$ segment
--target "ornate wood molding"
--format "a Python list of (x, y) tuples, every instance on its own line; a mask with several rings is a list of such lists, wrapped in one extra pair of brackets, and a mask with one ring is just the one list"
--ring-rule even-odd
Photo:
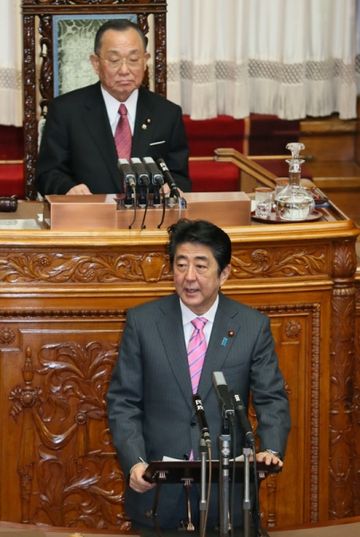
[[(155, 282), (172, 280), (167, 254), (156, 251), (149, 251), (143, 254), (135, 253), (120, 253), (115, 250), (101, 250), (78, 253), (74, 249), (61, 252), (45, 250), (9, 252), (0, 255), (0, 282), (15, 284), (35, 282), (40, 283), (103, 283), (126, 282)], [(321, 274), (325, 272), (327, 265), (325, 248), (281, 249), (252, 248), (235, 250), (232, 259), (232, 270), (229, 282), (252, 277), (291, 277)]]
[(286, 248), (277, 247), (246, 249), (237, 250), (235, 246), (232, 258), (232, 270), (231, 277), (238, 279), (246, 278), (250, 276), (272, 277), (281, 276), (297, 276), (312, 275), (324, 273), (327, 267), (326, 247), (312, 247), (308, 245), (301, 248), (297, 246), (296, 249), (290, 247)]
[(333, 272), (334, 284), (332, 304), (331, 344), (330, 361), (330, 450), (329, 471), (330, 485), (329, 489), (330, 495), (329, 514), (330, 518), (343, 518), (354, 515), (354, 507), (353, 486), (354, 476), (352, 443), (353, 439), (353, 423), (352, 419), (354, 360), (355, 306), (355, 288), (353, 279), (356, 268), (356, 256), (352, 240), (345, 240), (334, 244), (334, 255)]

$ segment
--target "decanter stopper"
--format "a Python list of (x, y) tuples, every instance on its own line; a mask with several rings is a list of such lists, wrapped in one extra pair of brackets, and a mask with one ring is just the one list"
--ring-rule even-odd
[(291, 153), (291, 158), (294, 159), (299, 159), (300, 157), (300, 151), (301, 151), (305, 149), (305, 145), (303, 143), (297, 142), (291, 142), (286, 145), (286, 149), (288, 149)]

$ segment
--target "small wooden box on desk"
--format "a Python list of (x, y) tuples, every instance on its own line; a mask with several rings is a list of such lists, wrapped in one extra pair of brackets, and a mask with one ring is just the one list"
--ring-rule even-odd
[(136, 212), (131, 208), (124, 208), (118, 200), (116, 194), (72, 196), (62, 195), (52, 195), (46, 196), (44, 207), (44, 222), (53, 230), (88, 230), (131, 229), (138, 230), (144, 227), (151, 229), (159, 228), (159, 224), (164, 229), (181, 218), (209, 220), (220, 226), (238, 226), (250, 224), (251, 200), (245, 192), (206, 192), (204, 193), (188, 193), (184, 194), (187, 204), (187, 208), (181, 208), (177, 206), (165, 209), (164, 219), (162, 207), (149, 206), (144, 219), (145, 209), (137, 207)]

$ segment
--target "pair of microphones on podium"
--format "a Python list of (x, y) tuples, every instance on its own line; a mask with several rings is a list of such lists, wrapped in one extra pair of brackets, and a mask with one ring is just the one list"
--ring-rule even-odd
[(152, 196), (152, 204), (155, 206), (161, 204), (161, 192), (165, 183), (169, 188), (169, 198), (176, 201), (181, 197), (175, 181), (172, 176), (170, 171), (164, 160), (160, 158), (155, 161), (151, 156), (141, 158), (135, 156), (129, 160), (122, 158), (118, 159), (118, 167), (124, 186), (125, 198), (124, 203), (125, 207), (131, 207), (137, 202), (140, 207), (147, 206), (150, 192)]
[[(247, 415), (246, 408), (241, 398), (238, 394), (234, 394), (228, 387), (223, 373), (220, 371), (218, 372), (213, 372), (213, 382), (220, 405), (222, 409), (223, 417), (231, 421), (235, 416), (238, 418), (239, 425), (247, 446), (254, 449), (255, 443), (255, 439), (253, 431)], [(195, 394), (193, 397), (193, 402), (200, 430), (201, 436), (207, 447), (211, 447), (211, 438), (203, 404), (199, 395)]]

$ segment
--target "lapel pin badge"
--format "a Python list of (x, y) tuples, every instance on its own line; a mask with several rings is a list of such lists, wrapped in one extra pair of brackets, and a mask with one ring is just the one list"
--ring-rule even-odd
[(228, 342), (228, 338), (227, 337), (223, 337), (222, 341), (221, 342), (221, 346), (225, 346), (224, 347), (226, 346)]
[(234, 330), (229, 330), (228, 333), (228, 337), (233, 337), (235, 334)]
[(145, 122), (142, 124), (141, 128), (144, 130), (146, 130), (148, 126), (151, 122), (151, 119), (149, 118), (147, 118)]

